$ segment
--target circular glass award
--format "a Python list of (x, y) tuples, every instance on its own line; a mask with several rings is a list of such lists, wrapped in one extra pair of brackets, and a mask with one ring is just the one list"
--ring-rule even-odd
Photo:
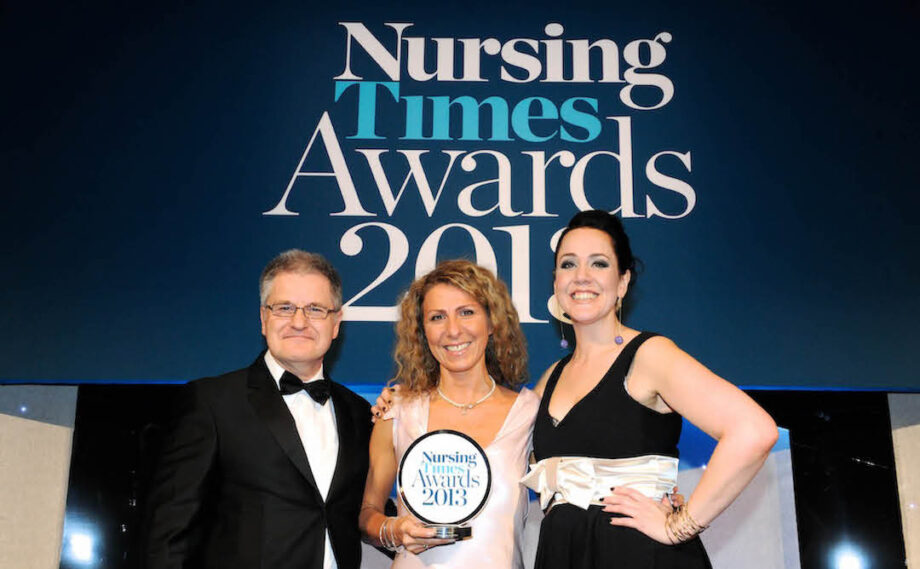
[(473, 439), (462, 433), (451, 430), (437, 430), (421, 436), (412, 443), (401, 460), (397, 474), (397, 485), (402, 501), (413, 515), (428, 526), (437, 529), (437, 538), (452, 539), (464, 539), (471, 536), (472, 530), (466, 523), (477, 515), (487, 502), (491, 487), (491, 469), (484, 451)]

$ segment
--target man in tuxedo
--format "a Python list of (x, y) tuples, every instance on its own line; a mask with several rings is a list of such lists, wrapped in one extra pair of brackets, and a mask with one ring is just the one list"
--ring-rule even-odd
[(358, 517), (368, 465), (368, 444), (371, 425), (368, 402), (324, 375), (323, 358), (339, 331), (342, 301), (341, 282), (336, 270), (320, 255), (290, 249), (274, 259), (264, 268), (260, 283), (262, 332), (268, 347), (248, 368), (188, 383), (175, 424), (166, 439), (149, 494), (144, 561), (148, 569), (178, 569), (184, 567), (232, 569), (256, 568), (359, 569), (361, 556)]

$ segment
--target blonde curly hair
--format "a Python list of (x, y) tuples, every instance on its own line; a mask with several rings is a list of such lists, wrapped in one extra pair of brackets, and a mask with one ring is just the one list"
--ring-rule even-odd
[(397, 342), (394, 354), (397, 375), (389, 382), (401, 384), (409, 396), (416, 396), (432, 390), (438, 385), (440, 373), (439, 364), (430, 351), (424, 329), (422, 304), (426, 294), (436, 284), (448, 284), (466, 292), (485, 308), (493, 331), (486, 348), (485, 355), (487, 370), (496, 383), (513, 389), (525, 382), (528, 376), (526, 342), (519, 323), (519, 319), (505, 284), (488, 270), (467, 260), (460, 259), (440, 262), (435, 269), (413, 281), (400, 305), (400, 318), (396, 326)]

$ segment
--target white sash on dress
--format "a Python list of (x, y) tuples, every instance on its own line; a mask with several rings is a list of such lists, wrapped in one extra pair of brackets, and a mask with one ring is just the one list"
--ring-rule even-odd
[(541, 508), (545, 510), (551, 504), (570, 503), (585, 510), (591, 505), (602, 505), (602, 498), (609, 495), (612, 487), (623, 486), (630, 487), (655, 500), (661, 500), (664, 495), (671, 492), (677, 481), (678, 459), (659, 455), (647, 455), (633, 458), (613, 459), (603, 459), (583, 457), (551, 457), (530, 465), (531, 471), (521, 479), (521, 483), (539, 493)]

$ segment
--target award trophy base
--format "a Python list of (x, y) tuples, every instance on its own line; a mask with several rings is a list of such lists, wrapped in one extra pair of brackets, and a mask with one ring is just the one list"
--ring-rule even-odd
[(452, 524), (426, 524), (426, 527), (432, 528), (436, 530), (436, 538), (441, 539), (451, 539), (459, 541), (472, 537), (472, 528), (468, 526)]

